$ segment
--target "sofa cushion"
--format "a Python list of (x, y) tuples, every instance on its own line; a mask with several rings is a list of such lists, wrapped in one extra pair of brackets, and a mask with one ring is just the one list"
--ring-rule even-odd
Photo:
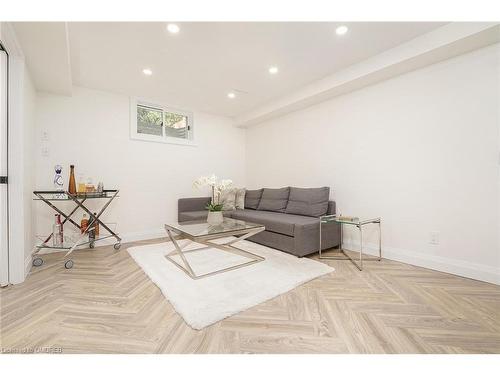
[(223, 205), (223, 210), (225, 211), (230, 210), (234, 210), (236, 207), (236, 197), (237, 189), (233, 188), (228, 188), (230, 189), (223, 190), (220, 195), (219, 202), (219, 203)]
[(326, 214), (328, 209), (329, 195), (330, 190), (329, 187), (313, 188), (301, 188), (291, 187), (288, 203), (286, 207), (286, 213), (291, 214), (315, 217), (319, 217)]
[(260, 189), (256, 190), (246, 190), (244, 208), (247, 209), (257, 209), (258, 206), (263, 192), (263, 189)]
[(289, 186), (284, 188), (274, 189), (264, 188), (257, 210), (264, 211), (285, 212), (288, 201), (290, 190)]
[(244, 209), (245, 207), (245, 201), (246, 189), (244, 188), (236, 188), (236, 195), (235, 208), (238, 209)]
[(317, 218), (296, 215), (292, 215), (268, 211), (249, 210), (245, 209), (246, 210), (237, 210), (232, 212), (232, 218), (264, 225), (266, 230), (272, 232), (294, 237), (295, 227), (297, 226), (318, 225), (319, 222)]

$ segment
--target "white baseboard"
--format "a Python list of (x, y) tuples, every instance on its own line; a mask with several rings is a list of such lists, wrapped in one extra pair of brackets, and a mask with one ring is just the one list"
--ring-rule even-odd
[[(167, 236), (165, 230), (161, 229), (155, 229), (151, 230), (121, 234), (121, 232), (119, 235), (122, 239), (121, 243), (126, 243), (151, 239), (162, 238)], [(96, 246), (108, 246), (116, 243), (115, 238), (111, 237), (111, 238), (96, 242)]]
[(25, 258), (25, 268), (24, 266), (25, 272), (25, 279), (30, 272), (32, 267), (32, 256), (31, 254)]
[[(382, 246), (382, 257), (388, 259), (443, 272), (478, 280), (500, 285), (500, 268), (497, 268), (481, 264), (454, 259), (447, 258), (418, 252), (390, 247)], [(378, 256), (378, 244), (363, 243), (363, 252), (369, 255)], [(344, 241), (344, 248), (358, 251), (360, 242), (352, 241)]]

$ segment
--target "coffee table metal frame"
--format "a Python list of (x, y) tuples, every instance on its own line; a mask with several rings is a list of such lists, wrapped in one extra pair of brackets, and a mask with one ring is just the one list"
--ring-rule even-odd
[[(165, 224), (165, 229), (171, 241), (174, 245), (175, 249), (167, 254), (165, 258), (171, 262), (193, 279), (195, 280), (245, 267), (265, 260), (265, 258), (251, 252), (232, 246), (236, 243), (265, 230), (265, 226), (259, 226), (252, 228), (247, 228), (204, 235), (196, 236), (190, 234), (180, 229), (183, 225), (175, 226)], [(249, 261), (236, 265), (199, 275), (194, 272), (189, 262), (183, 254), (204, 250), (209, 248), (213, 248), (235, 254), (250, 259)], [(212, 242), (213, 240), (228, 237), (230, 236), (239, 236), (223, 244)], [(182, 251), (193, 242), (205, 245), (204, 247)], [(178, 255), (183, 264), (181, 264), (172, 258)], [(177, 240), (188, 239), (184, 244), (179, 244)], [(184, 225), (190, 225), (187, 221)]]
[[(381, 241), (382, 234), (381, 233), (381, 218), (376, 218), (357, 221), (352, 221), (342, 220), (335, 215), (326, 215), (321, 217), (320, 218), (320, 222), (319, 237), (320, 241), (319, 258), (322, 259), (345, 260), (350, 260), (361, 272), (363, 269), (363, 261), (380, 261), (382, 252)], [(327, 223), (337, 223), (341, 226), (340, 241), (340, 250), (344, 256), (344, 258), (333, 256), (323, 256), (321, 247), (322, 233), (322, 225)], [(379, 249), (377, 258), (373, 258), (363, 259), (363, 241), (362, 230), (363, 226), (369, 224), (378, 224), (379, 232)], [(358, 228), (360, 241), (359, 254), (359, 263), (356, 261), (346, 253), (343, 247), (343, 225), (352, 225)]]

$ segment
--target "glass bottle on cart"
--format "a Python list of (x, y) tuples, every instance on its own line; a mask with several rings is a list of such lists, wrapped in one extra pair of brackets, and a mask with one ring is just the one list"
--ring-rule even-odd
[(77, 193), (76, 186), (74, 170), (74, 165), (70, 165), (70, 177), (69, 181), (68, 192), (73, 195), (74, 195)]

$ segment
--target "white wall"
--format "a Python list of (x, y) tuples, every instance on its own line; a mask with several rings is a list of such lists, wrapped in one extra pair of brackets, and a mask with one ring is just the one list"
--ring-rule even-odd
[[(192, 183), (198, 176), (212, 172), (221, 177), (233, 179), (236, 185), (245, 186), (244, 160), (245, 156), (244, 130), (234, 128), (230, 119), (194, 112), (195, 140), (198, 146), (184, 146), (131, 140), (129, 134), (130, 99), (126, 96), (82, 88), (74, 87), (73, 97), (39, 94), (37, 104), (36, 185), (38, 189), (53, 188), (54, 165), (61, 164), (64, 168), (64, 180), (67, 188), (69, 165), (74, 163), (76, 174), (82, 173), (93, 178), (94, 184), (102, 180), (106, 188), (120, 188), (120, 198), (113, 202), (104, 218), (106, 222), (117, 222), (119, 231), (126, 241), (164, 236), (163, 223), (177, 219), (177, 198), (189, 196), (209, 196), (208, 191), (200, 192), (192, 189)], [(54, 213), (40, 203), (36, 207), (37, 219), (36, 234), (49, 233)], [(43, 157), (41, 153), (42, 146), (49, 149), (49, 157)], [(47, 131), (49, 140), (44, 142), (41, 138), (42, 131)]]
[[(363, 89), (247, 129), (246, 147), (247, 183), (249, 188), (267, 186), (329, 186), (342, 214), (383, 217), (384, 256), (390, 258), (500, 284), (499, 236), (499, 192), (498, 188), (499, 162), (499, 70), (498, 45), (494, 45)], [(440, 232), (440, 245), (429, 245), (430, 231)], [(372, 230), (366, 239), (372, 252), (376, 242), (376, 232)], [(354, 236), (347, 238), (351, 248), (357, 244)]]

